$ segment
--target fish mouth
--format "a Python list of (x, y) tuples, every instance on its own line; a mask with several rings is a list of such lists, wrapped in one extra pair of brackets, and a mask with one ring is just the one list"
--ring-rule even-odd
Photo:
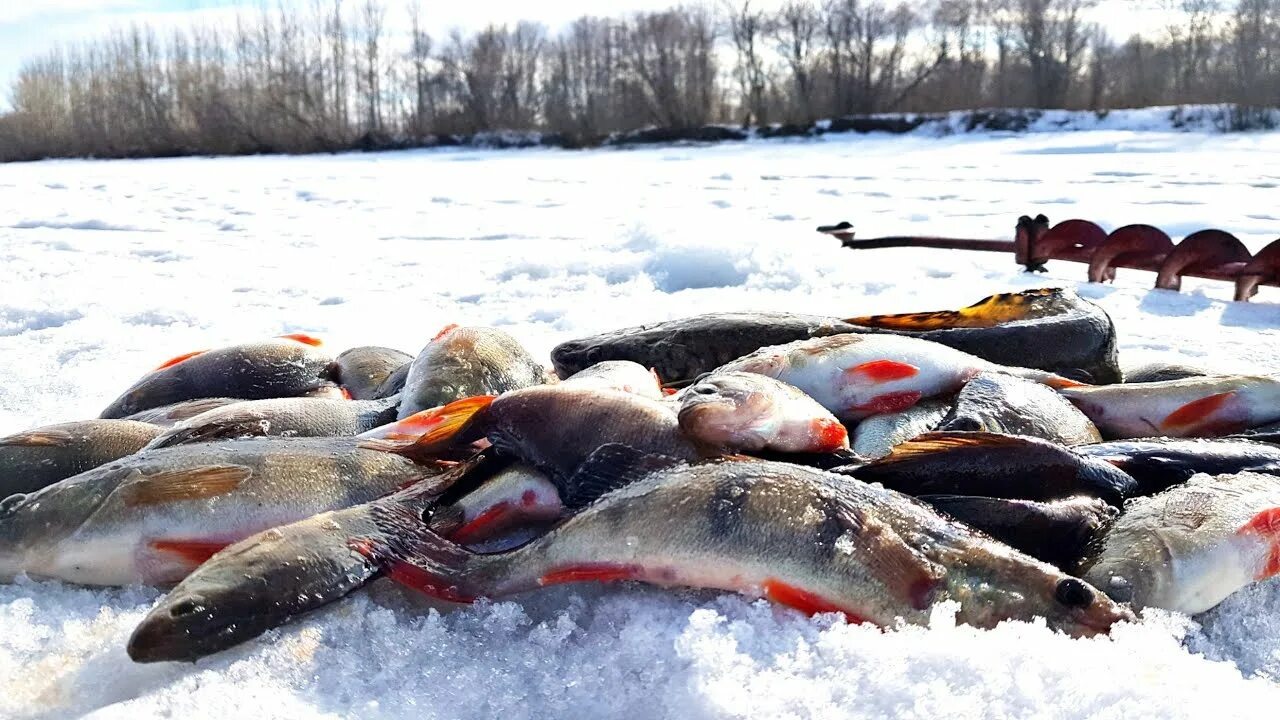
[(261, 633), (250, 626), (238, 622), (238, 618), (224, 615), (214, 609), (218, 604), (193, 595), (176, 598), (167, 598), (163, 604), (153, 609), (134, 630), (128, 641), (126, 649), (130, 658), (136, 663), (170, 662), (193, 662), (199, 658), (230, 647)]

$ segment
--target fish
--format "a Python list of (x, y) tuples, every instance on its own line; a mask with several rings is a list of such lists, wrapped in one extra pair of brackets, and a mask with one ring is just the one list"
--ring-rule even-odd
[(1072, 572), (1081, 563), (1090, 544), (1104, 532), (1120, 513), (1116, 508), (1096, 498), (1082, 496), (1049, 501), (1035, 501), (960, 495), (923, 495), (918, 498), (948, 517), (980, 531), (1034, 558), (1053, 565), (1066, 572)]
[(605, 361), (586, 368), (564, 379), (561, 383), (581, 384), (601, 388), (619, 390), (636, 394), (656, 400), (662, 400), (666, 395), (663, 391), (662, 382), (656, 372), (632, 361)]
[(1138, 492), (1138, 483), (1125, 472), (1103, 460), (1083, 456), (1067, 448), (1041, 439), (979, 432), (931, 432), (896, 446), (888, 456), (865, 463), (856, 463), (833, 469), (835, 473), (850, 475), (867, 482), (878, 482), (889, 488), (911, 495), (955, 494), (1042, 501), (1063, 499), (1079, 495), (1095, 496), (1117, 507)]
[(1165, 361), (1151, 361), (1130, 365), (1126, 364), (1122, 365), (1124, 383), (1143, 383), (1158, 382), (1208, 376), (1214, 374), (1202, 368), (1190, 365)]
[(361, 346), (344, 351), (334, 359), (331, 371), (334, 380), (355, 400), (372, 400), (385, 398), (377, 393), (391, 375), (400, 368), (408, 365), (414, 360), (413, 356), (395, 349), (373, 346)]
[(1150, 495), (1184, 483), (1194, 476), (1202, 473), (1214, 475), (1249, 471), (1280, 476), (1280, 447), (1240, 438), (1199, 439), (1149, 438), (1106, 442), (1074, 448), (1079, 454), (1110, 463), (1134, 478), (1138, 485), (1137, 495)]
[[(427, 510), (423, 517), (431, 531), (462, 545), (481, 548), (486, 552), (495, 550), (493, 543), (500, 540), (509, 543), (509, 535), (517, 531), (547, 527), (572, 512), (561, 500), (559, 488), (543, 473), (528, 465), (516, 462), (496, 472), (477, 487), (450, 504), (438, 504)], [(509, 546), (495, 548), (509, 550)]]
[(545, 383), (548, 371), (537, 361), (510, 335), (496, 328), (450, 326), (443, 329), (428, 343), (414, 360), (408, 373), (401, 397), (398, 419), (402, 420), (416, 413), (441, 406), (468, 397), (498, 394)]
[(1270, 423), (1254, 427), (1227, 437), (1250, 440), (1272, 444), (1280, 444), (1280, 423)]
[(331, 357), (320, 348), (321, 341), (304, 334), (295, 334), (264, 341), (184, 354), (167, 361), (136, 382), (101, 413), (103, 419), (120, 418), (158, 407), (192, 399), (231, 397), (247, 400), (300, 396), (335, 391), (337, 387), (329, 377)]
[[(558, 485), (567, 482), (591, 454), (605, 444), (620, 443), (646, 453), (693, 461), (702, 457), (704, 452), (682, 433), (676, 413), (664, 402), (618, 390), (567, 382), (558, 384), (533, 386), (496, 396), (469, 397), (363, 434), (371, 442), (386, 441), (379, 447), (417, 459), (436, 458), (440, 453), (486, 439), (497, 452), (525, 463), (548, 475)], [(598, 493), (598, 489), (569, 486), (561, 489), (563, 501), (572, 505), (581, 493)]]
[(771, 451), (786, 453), (824, 453), (850, 449), (847, 430), (830, 412), (807, 395), (794, 387), (760, 374), (739, 372), (720, 372), (706, 376), (684, 390), (678, 414), (679, 425), (685, 436), (695, 442), (723, 453)]
[(1112, 598), (1138, 609), (1152, 607), (1194, 615), (1212, 609), (1240, 588), (1280, 573), (1280, 485), (1274, 476), (1244, 473), (1214, 477), (1203, 475), (1158, 494), (1132, 500), (1105, 535), (1096, 552), (1087, 560), (1082, 577)]
[(391, 373), (375, 391), (372, 399), (383, 399), (398, 395), (402, 392), (406, 382), (408, 374), (412, 367), (411, 361), (401, 366)]
[(0, 580), (9, 581), (20, 574), (87, 585), (114, 586), (137, 584), (162, 585), (176, 582), (221, 548), (260, 531), (322, 512), (371, 500), (413, 483), (427, 483), (441, 472), (440, 464), (418, 464), (398, 455), (365, 448), (355, 438), (252, 438), (146, 451), (72, 477), (32, 494), (10, 496), (0, 511)]
[(851, 440), (851, 450), (864, 458), (874, 459), (887, 456), (896, 445), (936, 429), (951, 408), (952, 398), (942, 398), (923, 400), (915, 405), (899, 412), (875, 414), (860, 420), (853, 429)]
[(792, 385), (816, 400), (842, 421), (853, 422), (876, 414), (902, 411), (927, 398), (955, 393), (980, 372), (991, 371), (1013, 374), (1053, 386), (1064, 387), (1078, 383), (1040, 370), (997, 366), (982, 359), (927, 340), (908, 337), (846, 334), (763, 348), (723, 366), (718, 372), (742, 371), (762, 374)]
[(1253, 427), (1280, 420), (1280, 378), (1263, 375), (1255, 376), (1200, 377), (1166, 381), (1093, 387), (1067, 387), (1058, 390), (1093, 421), (1106, 439), (1142, 438), (1155, 436), (1172, 437), (1211, 437), (1231, 434)]
[(1079, 410), (1055, 391), (1044, 385), (1002, 373), (982, 372), (971, 379), (958, 393), (949, 412), (937, 427), (938, 431), (977, 431), (1036, 437), (1069, 446), (1101, 442), (1101, 436), (1091, 421)]
[(149, 423), (166, 428), (207, 411), (228, 405), (246, 401), (234, 398), (200, 398), (166, 405), (132, 414), (123, 419)]
[(135, 662), (192, 660), (231, 647), (382, 576), (448, 601), (469, 602), (566, 582), (626, 580), (737, 591), (765, 597), (808, 614), (840, 611), (849, 620), (891, 626), (899, 616), (912, 623), (926, 623), (931, 605), (946, 599), (960, 603), (959, 620), (985, 628), (1004, 620), (1044, 616), (1050, 626), (1073, 635), (1098, 634), (1133, 616), (1085, 584), (938, 515), (926, 506), (894, 492), (790, 464), (763, 461), (686, 464), (630, 452), (636, 479), (602, 496), (546, 534), (515, 550), (478, 556), (432, 532), (412, 488), (389, 497), (268, 532), (221, 552), (171, 591), (136, 627), (126, 649)]
[(152, 440), (146, 448), (151, 449), (198, 442), (260, 436), (306, 437), (339, 437), (354, 436), (395, 421), (397, 410), (397, 399), (371, 400), (340, 400), (317, 398), (279, 398), (265, 400), (245, 401), (220, 407), (195, 416), (171, 427)]
[(994, 295), (961, 310), (856, 317), (848, 319), (785, 313), (715, 313), (617, 330), (561, 343), (552, 350), (552, 362), (561, 379), (601, 361), (630, 360), (654, 369), (671, 386), (682, 386), (729, 362), (764, 347), (847, 333), (907, 335), (935, 341), (999, 364), (1025, 366), (1057, 373), (1080, 381), (1102, 383), (1119, 382), (1114, 325), (1104, 310), (1068, 289), (1050, 288)]
[(70, 477), (137, 452), (161, 432), (162, 428), (151, 424), (127, 420), (88, 420), (42, 426), (0, 438), (0, 499), (18, 493), (31, 493)]

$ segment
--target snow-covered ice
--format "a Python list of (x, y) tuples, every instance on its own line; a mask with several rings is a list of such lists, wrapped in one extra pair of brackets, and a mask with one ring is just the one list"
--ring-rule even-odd
[[(1280, 134), (1223, 135), (1101, 129), (1088, 132), (936, 137), (830, 136), (815, 140), (579, 152), (450, 150), (361, 155), (0, 165), (0, 434), (96, 414), (137, 376), (164, 359), (194, 349), (301, 330), (322, 336), (333, 349), (377, 343), (413, 352), (450, 322), (501, 325), (543, 356), (559, 341), (615, 327), (715, 310), (786, 310), (842, 316), (960, 306), (996, 291), (1069, 284), (1113, 314), (1126, 356), (1161, 354), (1225, 369), (1280, 370), (1280, 289), (1265, 287), (1252, 304), (1232, 303), (1229, 285), (1187, 278), (1183, 294), (1151, 290), (1151, 274), (1122, 269), (1116, 286), (1087, 286), (1082, 264), (1050, 263), (1047, 275), (1021, 274), (1007, 255), (907, 250), (849, 252), (812, 228), (847, 218), (866, 236), (912, 232), (1006, 238), (1020, 213), (1094, 219), (1108, 229), (1136, 221), (1161, 226), (1175, 238), (1209, 225), (1231, 230), (1255, 250), (1280, 235)], [(1280, 702), (1280, 583), (1257, 585), (1196, 620), (1156, 612), (1102, 640), (1072, 641), (1036, 625), (1008, 624), (988, 633), (956, 626), (941, 607), (933, 627), (888, 633), (816, 619), (737, 597), (632, 587), (568, 587), (442, 614), (392, 587), (380, 587), (254, 642), (193, 665), (132, 665), (122, 650), (127, 634), (158, 596), (150, 589), (97, 590), (25, 581), (0, 588), (0, 717), (368, 717), (372, 718), (713, 717), (1171, 717), (1260, 715)]]

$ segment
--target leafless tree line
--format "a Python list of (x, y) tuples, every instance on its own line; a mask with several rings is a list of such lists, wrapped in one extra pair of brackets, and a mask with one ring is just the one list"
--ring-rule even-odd
[(303, 152), (425, 144), (460, 135), (509, 130), (553, 133), (565, 144), (591, 144), (612, 133), (652, 127), (680, 130), (716, 123), (805, 125), (822, 118), (861, 114), (1005, 107), (1106, 109), (1164, 104), (1225, 102), (1248, 106), (1280, 106), (1280, 0), (1166, 0), (1168, 24), (1121, 40), (1087, 17), (1094, 0), (791, 0), (769, 12), (743, 0), (612, 18), (582, 17), (554, 35), (535, 22), (490, 26), (476, 33), (429, 36), (419, 0), (410, 0), (392, 24), (385, 0), (312, 0), (301, 12), (293, 5), (241, 15), (233, 26), (196, 27), (163, 35), (146, 26), (120, 30), (94, 41), (55, 50), (25, 63), (12, 86), (12, 111), (0, 117), (0, 160), (61, 156), (147, 156), (204, 153)]

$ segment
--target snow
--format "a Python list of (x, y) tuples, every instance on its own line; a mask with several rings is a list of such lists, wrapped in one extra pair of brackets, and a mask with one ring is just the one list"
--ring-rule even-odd
[[(334, 350), (375, 343), (414, 352), (448, 322), (501, 325), (544, 357), (556, 342), (611, 328), (714, 310), (785, 310), (842, 316), (961, 306), (993, 292), (1044, 285), (1072, 285), (1113, 314), (1126, 357), (1160, 356), (1230, 370), (1280, 370), (1280, 288), (1265, 288), (1252, 304), (1232, 303), (1228, 284), (1187, 278), (1183, 294), (1151, 290), (1152, 274), (1122, 270), (1115, 286), (1086, 285), (1083, 265), (1053, 262), (1044, 275), (1022, 274), (1006, 255), (935, 251), (847, 251), (812, 228), (849, 219), (862, 237), (906, 233), (1008, 238), (1020, 213), (1088, 217), (1108, 228), (1145, 221), (1180, 237), (1208, 225), (1226, 228), (1256, 251), (1280, 233), (1274, 188), (1280, 181), (1280, 134), (1221, 134), (1107, 128), (1082, 132), (932, 136), (830, 135), (817, 139), (579, 152), (446, 150), (326, 156), (100, 162), (66, 161), (0, 166), (0, 378), (0, 433), (96, 414), (139, 374), (168, 357), (200, 348), (301, 330), (322, 336)], [(445, 613), (386, 585), (196, 665), (133, 665), (122, 650), (128, 634), (159, 594), (149, 589), (100, 590), (29, 581), (0, 588), (0, 717), (214, 717), (533, 718), (580, 714), (592, 717), (1132, 717), (1240, 716), (1280, 701), (1280, 582), (1251, 587), (1199, 619), (1155, 613), (1100, 640), (1068, 640), (1034, 624), (1007, 624), (987, 633), (956, 625), (941, 607), (932, 627), (885, 632), (815, 619), (735, 596), (629, 587), (567, 587)]]

